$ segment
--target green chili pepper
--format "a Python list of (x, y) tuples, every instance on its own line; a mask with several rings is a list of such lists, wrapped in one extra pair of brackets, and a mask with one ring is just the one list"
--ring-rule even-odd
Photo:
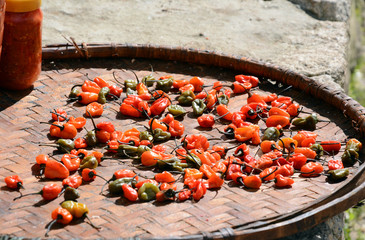
[(312, 131), (316, 129), (316, 124), (318, 123), (318, 119), (316, 114), (312, 114), (304, 118), (297, 118), (292, 121), (292, 124), (297, 127), (303, 129), (310, 130)]
[(125, 184), (129, 184), (133, 186), (138, 182), (134, 179), (136, 178), (131, 178), (125, 177), (127, 178), (121, 178), (117, 179), (110, 183), (109, 183), (108, 187), (109, 191), (112, 195), (122, 195), (123, 193), (123, 191), (122, 186)]
[(74, 201), (80, 197), (80, 195), (77, 189), (70, 187), (68, 187), (65, 189), (64, 196), (65, 201), (69, 200), (73, 200)]
[(148, 131), (144, 131), (140, 132), (140, 133), (139, 137), (141, 141), (144, 140), (153, 141), (153, 137), (151, 133)]
[(144, 76), (141, 81), (142, 81), (142, 83), (148, 87), (151, 87), (156, 80), (151, 74), (150, 75)]
[(344, 165), (347, 166), (353, 166), (357, 161), (359, 157), (359, 153), (356, 150), (352, 149), (346, 149), (341, 157), (341, 159)]
[(94, 169), (98, 166), (98, 162), (96, 158), (95, 157), (90, 155), (90, 156), (85, 157), (81, 162), (80, 167), (80, 169), (88, 168), (90, 169)]
[(62, 208), (66, 209), (70, 212), (72, 216), (76, 218), (80, 218), (82, 217), (89, 212), (89, 211), (85, 204), (76, 202), (75, 201), (67, 200), (69, 201), (64, 201), (61, 205)]
[(173, 104), (169, 106), (168, 109), (169, 113), (171, 113), (174, 117), (179, 116), (186, 114), (186, 113), (185, 109), (181, 106), (179, 105)]
[(192, 105), (193, 100), (194, 102), (195, 96), (195, 95), (193, 91), (190, 90), (182, 92), (180, 96), (178, 98), (178, 102), (183, 105)]
[(90, 130), (92, 131), (88, 131), (85, 137), (85, 140), (87, 144), (87, 146), (93, 147), (94, 146), (97, 144), (97, 140), (95, 130)]
[(126, 79), (128, 80), (125, 80), (124, 84), (126, 89), (136, 90), (136, 87), (138, 83), (137, 80), (130, 79)]
[(193, 112), (195, 116), (201, 116), (207, 108), (206, 103), (205, 105), (204, 100), (200, 99), (195, 99), (192, 103)]
[(344, 180), (349, 174), (349, 170), (346, 168), (342, 169), (340, 169), (332, 170), (328, 171), (328, 179), (333, 182), (338, 182)]
[(73, 87), (70, 92), (68, 97), (71, 98), (78, 98), (76, 97), (80, 94), (80, 90), (77, 88)]
[(311, 150), (315, 151), (317, 155), (316, 154), (316, 159), (319, 159), (322, 155), (323, 157), (324, 151), (323, 147), (319, 144), (312, 144), (310, 147)]
[(277, 141), (279, 138), (281, 134), (279, 130), (275, 127), (268, 127), (264, 132), (263, 136), (262, 137), (262, 141), (266, 140), (270, 140)]
[(173, 84), (173, 80), (174, 81), (172, 77), (170, 77), (170, 78), (158, 80), (156, 83), (156, 88), (157, 90), (161, 90), (165, 92), (169, 92), (170, 91)]
[(225, 94), (220, 95), (217, 99), (218, 103), (221, 104), (228, 105), (229, 101), (229, 99), (227, 95)]
[(161, 128), (157, 128), (152, 131), (152, 132), (154, 140), (154, 141), (159, 142), (166, 141), (170, 139), (171, 135), (169, 132), (166, 132), (160, 129)]
[(122, 154), (120, 155), (128, 157), (131, 156), (135, 156), (137, 153), (138, 147), (125, 144), (120, 144), (122, 145), (119, 145), (117, 150), (118, 154)]
[(144, 201), (150, 201), (154, 199), (155, 199), (156, 194), (161, 190), (155, 184), (146, 182), (148, 183), (145, 183), (140, 187), (138, 191), (138, 195), (139, 199), (143, 200)]
[(137, 91), (134, 90), (130, 88), (127, 88), (126, 90), (126, 94), (127, 96), (132, 95), (138, 95)]
[(183, 172), (183, 168), (188, 167), (188, 164), (186, 163), (181, 163), (181, 161), (179, 158), (175, 157), (173, 157), (173, 158), (161, 160), (157, 160), (157, 165), (160, 170), (171, 170)]
[(73, 140), (69, 139), (58, 139), (56, 142), (57, 146), (58, 145), (57, 149), (60, 151), (69, 153), (70, 152), (75, 148), (75, 145)]
[(195, 167), (200, 168), (200, 167), (202, 164), (202, 163), (199, 157), (192, 153), (188, 153), (190, 154), (187, 154), (186, 158), (185, 158), (187, 162), (193, 164)]
[(110, 89), (108, 87), (105, 87), (101, 88), (101, 89), (98, 94), (98, 102), (101, 104), (105, 104), (107, 101), (106, 97), (108, 97), (106, 96), (110, 93)]

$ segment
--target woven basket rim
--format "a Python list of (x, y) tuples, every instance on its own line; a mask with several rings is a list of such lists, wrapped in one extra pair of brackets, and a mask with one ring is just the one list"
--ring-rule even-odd
[[(167, 46), (136, 44), (89, 44), (84, 43), (76, 45), (62, 44), (50, 45), (43, 47), (43, 60), (71, 59), (108, 58), (141, 58), (183, 62), (220, 67), (236, 70), (242, 70), (255, 76), (269, 78), (292, 86), (325, 101), (344, 112), (352, 121), (363, 137), (365, 136), (365, 108), (342, 91), (333, 89), (329, 86), (317, 82), (313, 79), (284, 68), (252, 59), (220, 53), (213, 51)], [(260, 221), (239, 225), (213, 232), (177, 237), (157, 237), (153, 239), (228, 239), (256, 239), (262, 237), (278, 238), (293, 234), (293, 224), (300, 224), (302, 230), (306, 230), (346, 210), (365, 198), (365, 165), (362, 164), (348, 183), (330, 195), (319, 199), (305, 208), (282, 216), (278, 216)]]

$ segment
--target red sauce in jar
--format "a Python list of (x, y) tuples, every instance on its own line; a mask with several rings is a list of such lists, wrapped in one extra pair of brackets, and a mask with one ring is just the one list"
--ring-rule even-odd
[(42, 51), (42, 37), (41, 28), (43, 15), (41, 9), (37, 9), (29, 12), (6, 12), (4, 24), (3, 47), (0, 62), (0, 87), (15, 90), (23, 90), (31, 87), (38, 77), (41, 71)]
[(5, 0), (0, 0), (0, 57), (1, 55), (2, 45), (3, 31), (3, 27), (5, 15)]

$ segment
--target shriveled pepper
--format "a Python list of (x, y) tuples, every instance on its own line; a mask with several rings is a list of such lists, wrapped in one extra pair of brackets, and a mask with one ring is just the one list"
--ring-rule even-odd
[(292, 121), (292, 124), (297, 127), (301, 129), (304, 129), (312, 131), (316, 129), (316, 125), (318, 122), (318, 118), (316, 114), (312, 114), (304, 118), (297, 118)]
[(205, 105), (204, 100), (200, 99), (195, 99), (192, 103), (193, 112), (195, 116), (199, 116), (203, 114), (203, 113), (207, 108), (206, 103)]
[(152, 183), (146, 182), (138, 189), (138, 196), (140, 200), (145, 201), (150, 201), (156, 198), (156, 194), (161, 190), (156, 185)]
[(195, 96), (194, 92), (189, 90), (189, 91), (182, 92), (180, 96), (178, 98), (178, 102), (183, 105), (187, 105), (188, 106), (193, 104), (191, 103), (195, 100)]
[(86, 107), (86, 116), (98, 117), (102, 115), (103, 113), (103, 105), (97, 102), (93, 102), (89, 104)]
[(89, 168), (94, 169), (98, 166), (98, 162), (96, 158), (94, 156), (90, 155), (86, 157), (81, 161), (80, 165), (80, 169)]

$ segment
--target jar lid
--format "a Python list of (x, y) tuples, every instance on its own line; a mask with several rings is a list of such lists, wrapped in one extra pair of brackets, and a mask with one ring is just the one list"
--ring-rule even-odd
[(41, 7), (41, 0), (6, 0), (6, 12), (28, 12), (33, 11)]

